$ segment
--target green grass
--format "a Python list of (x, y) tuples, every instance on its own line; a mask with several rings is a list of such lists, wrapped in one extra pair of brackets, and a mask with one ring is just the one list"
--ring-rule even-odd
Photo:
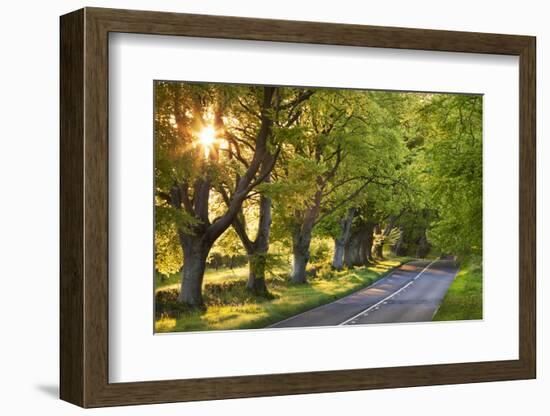
[[(243, 266), (241, 267), (236, 267), (232, 269), (226, 268), (221, 268), (217, 270), (213, 269), (207, 269), (205, 273), (204, 281), (206, 284), (211, 283), (221, 283), (227, 281), (245, 279), (248, 275), (248, 266)], [(157, 273), (155, 279), (155, 287), (156, 291), (170, 289), (179, 289), (181, 282), (182, 274), (179, 272), (166, 277), (161, 277), (161, 275)]]
[(482, 319), (482, 286), (483, 288), (481, 258), (477, 257), (471, 257), (462, 262), (460, 270), (448, 291), (438, 311), (434, 317), (434, 321), (469, 320)]
[[(155, 324), (155, 332), (173, 332), (262, 328), (302, 312), (333, 301), (371, 284), (382, 277), (394, 268), (409, 260), (409, 258), (396, 258), (380, 262), (372, 266), (337, 272), (332, 271), (328, 266), (319, 270), (316, 277), (310, 277), (308, 283), (303, 285), (292, 284), (287, 278), (271, 277), (267, 278), (267, 286), (274, 299), (259, 298), (249, 294), (245, 289), (246, 267), (242, 276), (235, 270), (235, 277), (223, 277), (218, 273), (210, 273), (205, 276), (204, 296), (207, 307), (206, 311), (188, 310), (184, 308), (159, 316)], [(166, 292), (160, 295), (170, 303), (177, 294), (177, 289), (172, 288), (172, 283), (162, 286), (157, 292), (157, 303), (159, 298), (159, 291)]]

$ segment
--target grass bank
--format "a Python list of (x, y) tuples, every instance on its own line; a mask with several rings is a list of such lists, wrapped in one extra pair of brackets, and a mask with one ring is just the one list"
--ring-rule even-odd
[(240, 278), (234, 277), (241, 275), (236, 271), (224, 279), (216, 274), (205, 275), (204, 298), (207, 307), (206, 311), (187, 310), (178, 305), (175, 301), (178, 289), (173, 287), (174, 283), (164, 282), (162, 286), (157, 285), (156, 310), (160, 312), (156, 319), (155, 328), (156, 332), (173, 332), (262, 328), (279, 321), (323, 304), (329, 303), (375, 282), (394, 268), (409, 260), (409, 258), (395, 258), (377, 263), (372, 266), (336, 272), (327, 267), (318, 271), (315, 276), (309, 278), (308, 285), (293, 285), (287, 278), (272, 276), (267, 279), (267, 284), (273, 299), (267, 299), (253, 296), (245, 290), (245, 274)]
[[(246, 279), (248, 275), (248, 266), (243, 266), (241, 267), (236, 267), (231, 269), (227, 268), (213, 269), (207, 269), (205, 273), (204, 280), (205, 284), (210, 284), (221, 283), (235, 280)], [(180, 271), (167, 277), (161, 277), (161, 275), (157, 273), (155, 279), (155, 289), (158, 293), (159, 290), (179, 289), (182, 276)]]
[(467, 320), (482, 319), (482, 288), (483, 286), (481, 257), (471, 257), (464, 260), (456, 277), (449, 289), (438, 311), (434, 317), (434, 321)]

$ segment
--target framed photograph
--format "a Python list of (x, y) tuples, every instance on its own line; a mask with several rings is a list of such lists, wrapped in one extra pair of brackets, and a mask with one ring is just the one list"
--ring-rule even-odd
[(535, 37), (92, 8), (84, 8), (61, 17), (61, 211), (60, 398), (83, 407), (92, 407), (525, 379), (536, 378), (535, 277)]

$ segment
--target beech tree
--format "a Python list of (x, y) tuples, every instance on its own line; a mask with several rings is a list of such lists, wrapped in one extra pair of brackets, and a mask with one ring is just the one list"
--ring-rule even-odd
[(372, 249), (374, 238), (374, 231), (375, 223), (373, 217), (374, 210), (372, 201), (369, 201), (357, 210), (357, 214), (353, 223), (349, 238), (345, 241), (343, 257), (338, 264), (333, 264), (333, 267), (339, 271), (344, 264), (349, 268), (357, 266), (364, 266), (374, 262), (372, 254)]
[[(399, 155), (399, 144), (392, 130), (384, 127), (383, 123), (388, 113), (380, 105), (381, 96), (375, 97), (370, 93), (355, 91), (336, 91), (326, 90), (315, 94), (309, 101), (299, 121), (302, 129), (298, 140), (286, 148), (283, 157), (282, 179), (278, 183), (279, 194), (285, 196), (278, 200), (281, 222), (285, 223), (292, 238), (293, 265), (290, 279), (295, 283), (305, 283), (311, 240), (315, 226), (360, 197), (369, 185), (374, 183), (385, 184), (391, 183), (392, 160)], [(380, 163), (381, 155), (385, 155), (386, 163)]]
[[(367, 265), (373, 261), (373, 246), (380, 258), (383, 244), (396, 237), (393, 221), (389, 221), (387, 230), (374, 234), (379, 222), (394, 218), (410, 192), (408, 181), (404, 168), (406, 164), (407, 150), (403, 145), (403, 119), (406, 115), (408, 98), (406, 94), (390, 94), (378, 92), (369, 97), (371, 104), (370, 111), (364, 112), (359, 118), (367, 123), (368, 129), (365, 133), (365, 140), (372, 145), (363, 163), (369, 164), (370, 177), (366, 186), (358, 197), (348, 203), (347, 211), (341, 211), (335, 214), (332, 227), (329, 226), (329, 233), (334, 239), (334, 251), (332, 267), (337, 270), (341, 270), (344, 264), (348, 267)], [(358, 166), (352, 165), (356, 172)]]
[(155, 86), (155, 102), (157, 109), (155, 121), (155, 151), (156, 157), (155, 180), (158, 215), (168, 217), (177, 224), (179, 241), (183, 252), (183, 265), (181, 289), (178, 300), (194, 307), (203, 307), (202, 284), (208, 254), (214, 242), (232, 223), (239, 212), (243, 202), (251, 190), (265, 179), (273, 167), (267, 160), (272, 157), (268, 142), (273, 124), (273, 118), (275, 87), (249, 88), (249, 93), (256, 97), (259, 119), (256, 127), (253, 150), (246, 170), (240, 175), (227, 203), (227, 208), (216, 218), (210, 218), (210, 193), (223, 176), (223, 169), (219, 163), (221, 143), (216, 140), (218, 136), (223, 136), (224, 117), (229, 120), (236, 103), (234, 89), (212, 84), (193, 84), (173, 82), (157, 82)]
[[(269, 186), (271, 182), (271, 174), (267, 173), (263, 178), (261, 183), (255, 188), (251, 189), (252, 193), (247, 195), (248, 205), (256, 206), (256, 212), (251, 216), (255, 226), (250, 227), (243, 208), (244, 204), (233, 220), (233, 227), (240, 239), (249, 259), (249, 275), (246, 288), (258, 295), (266, 295), (268, 292), (265, 281), (272, 217), (272, 200), (269, 194)], [(296, 88), (284, 88), (280, 87), (277, 91), (273, 111), (274, 117), (271, 132), (270, 144), (275, 150), (268, 154), (263, 163), (269, 167), (271, 172), (283, 145), (295, 136), (295, 124), (302, 111), (303, 103), (308, 101), (313, 94), (313, 90)], [(241, 98), (239, 119), (247, 121), (239, 124), (247, 127), (232, 126), (226, 129), (228, 138), (238, 150), (237, 143), (248, 144), (243, 151), (230, 152), (230, 158), (243, 168), (248, 169), (249, 164), (243, 154), (251, 151), (254, 147), (254, 138), (250, 131), (250, 126), (257, 117), (253, 104), (244, 102), (245, 98)], [(227, 181), (222, 181), (219, 190), (227, 205), (230, 206), (231, 201), (232, 187), (228, 185)], [(235, 181), (239, 181), (240, 173), (237, 167)], [(236, 138), (240, 133), (241, 139)]]

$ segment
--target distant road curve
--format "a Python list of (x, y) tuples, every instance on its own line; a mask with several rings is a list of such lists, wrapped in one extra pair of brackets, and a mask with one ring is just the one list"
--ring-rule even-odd
[(455, 277), (459, 267), (454, 260), (446, 259), (433, 260), (422, 260), (406, 263), (372, 285), (331, 303), (310, 310), (271, 325), (270, 328), (310, 327), (321, 326), (352, 325), (366, 324), (431, 321)]

